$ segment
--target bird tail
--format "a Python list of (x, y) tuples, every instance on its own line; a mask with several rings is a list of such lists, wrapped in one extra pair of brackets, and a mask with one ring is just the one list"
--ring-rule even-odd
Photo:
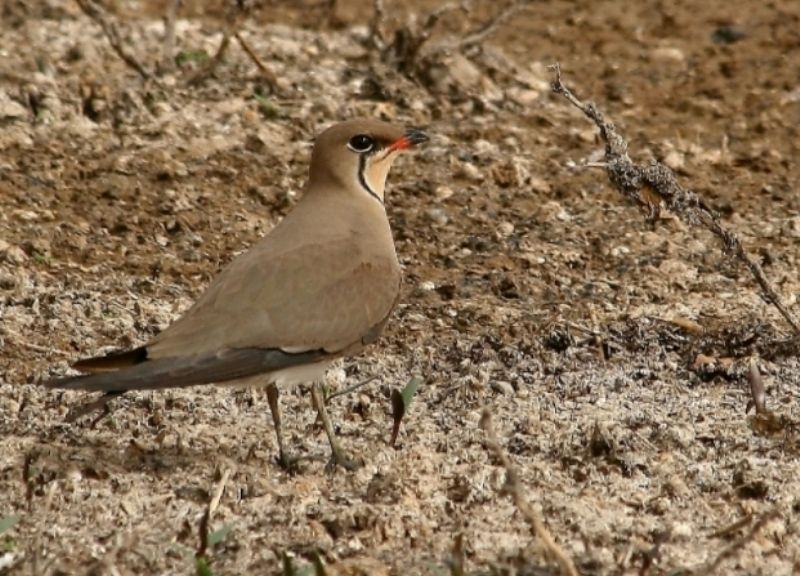
[[(130, 390), (148, 390), (227, 382), (291, 367), (323, 361), (331, 357), (323, 350), (314, 350), (297, 353), (288, 353), (278, 349), (247, 348), (226, 350), (217, 353), (171, 358), (146, 359), (131, 363), (136, 357), (126, 357), (124, 367), (117, 370), (110, 368), (112, 361), (101, 357), (78, 362), (87, 372), (93, 370), (97, 373), (50, 380), (41, 384), (49, 388), (110, 392), (122, 392)], [(122, 354), (115, 362), (123, 362)]]

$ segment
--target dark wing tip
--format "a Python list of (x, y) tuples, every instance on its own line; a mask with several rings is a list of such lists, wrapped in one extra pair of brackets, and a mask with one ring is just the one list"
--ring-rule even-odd
[(74, 363), (71, 367), (81, 372), (90, 373), (112, 371), (142, 363), (148, 359), (147, 349), (144, 346), (131, 350), (119, 352), (112, 352), (103, 356), (82, 359)]

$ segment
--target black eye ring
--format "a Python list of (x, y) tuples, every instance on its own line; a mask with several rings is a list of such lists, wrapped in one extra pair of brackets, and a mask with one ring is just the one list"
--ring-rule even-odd
[(371, 151), (375, 145), (374, 139), (365, 134), (359, 134), (352, 137), (349, 141), (347, 145), (349, 149), (357, 153), (365, 153)]

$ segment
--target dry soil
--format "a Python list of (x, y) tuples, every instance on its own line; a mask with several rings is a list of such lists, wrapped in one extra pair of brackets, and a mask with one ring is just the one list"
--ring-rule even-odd
[[(501, 493), (506, 473), (487, 452), (478, 422), (484, 406), (492, 411), (499, 438), (520, 471), (527, 497), (582, 574), (789, 574), (800, 570), (800, 463), (797, 347), (784, 343), (790, 328), (761, 297), (748, 272), (723, 254), (715, 238), (666, 214), (652, 223), (611, 188), (602, 170), (579, 166), (603, 157), (593, 125), (549, 89), (549, 64), (560, 61), (565, 80), (582, 98), (595, 100), (627, 137), (636, 160), (661, 159), (717, 209), (757, 258), (795, 315), (800, 287), (800, 3), (794, 0), (532, 2), (478, 43), (464, 43), (502, 4), (477, 0), (471, 14), (445, 13), (416, 59), (379, 53), (368, 33), (371, 4), (354, 2), (270, 2), (230, 24), (279, 80), (275, 88), (234, 39), (211, 76), (192, 82), (222, 41), (225, 8), (208, 2), (189, 3), (178, 15), (173, 52), (163, 59), (165, 2), (104, 3), (124, 47), (152, 76), (147, 81), (114, 52), (100, 26), (70, 1), (6, 1), (0, 18), (0, 519), (15, 515), (17, 524), (0, 535), (0, 574), (192, 574), (201, 517), (214, 500), (209, 530), (231, 529), (207, 554), (214, 574), (278, 574), (285, 555), (302, 571), (318, 553), (333, 574), (449, 574), (460, 534), (466, 574), (555, 574), (557, 569), (511, 501)], [(312, 136), (334, 122), (362, 114), (425, 127), (435, 136), (424, 152), (404, 159), (390, 174), (388, 209), (405, 273), (402, 299), (379, 345), (328, 374), (331, 389), (377, 374), (378, 380), (330, 404), (341, 438), (367, 464), (357, 472), (325, 473), (327, 446), (304, 389), (283, 391), (288, 436), (305, 460), (298, 475), (289, 475), (276, 466), (274, 437), (263, 392), (206, 388), (135, 394), (113, 402), (114, 412), (92, 428), (90, 417), (69, 424), (64, 417), (87, 397), (40, 389), (36, 380), (65, 373), (72, 359), (146, 341), (187, 307), (224, 263), (271, 229), (302, 193)], [(439, 2), (385, 0), (384, 38), (412, 41)], [(424, 379), (393, 449), (389, 445), (392, 393), (416, 375)], [(760, 369), (772, 418), (765, 423), (747, 414), (750, 362)]]

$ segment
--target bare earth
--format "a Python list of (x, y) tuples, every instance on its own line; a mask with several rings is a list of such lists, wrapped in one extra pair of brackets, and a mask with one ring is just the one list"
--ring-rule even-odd
[[(230, 525), (230, 534), (206, 552), (214, 574), (279, 574), (284, 554), (302, 571), (318, 552), (332, 574), (449, 574), (457, 535), (462, 534), (466, 574), (556, 574), (558, 570), (511, 501), (501, 493), (506, 473), (487, 452), (479, 422), (483, 406), (491, 410), (500, 441), (520, 471), (527, 497), (582, 574), (791, 574), (800, 571), (800, 369), (796, 345), (776, 345), (791, 329), (762, 298), (747, 271), (722, 254), (715, 238), (666, 214), (650, 224), (610, 186), (602, 170), (575, 167), (603, 156), (594, 127), (549, 88), (548, 64), (560, 61), (566, 82), (583, 98), (595, 100), (627, 137), (636, 159), (661, 158), (713, 205), (757, 257), (791, 310), (800, 316), (800, 3), (795, 0), (533, 2), (477, 45), (432, 56), (414, 83), (369, 51), (367, 2), (341, 2), (332, 16), (321, 2), (275, 2), (247, 16), (236, 29), (280, 80), (276, 93), (236, 40), (211, 77), (190, 86), (203, 52), (214, 55), (223, 35), (220, 8), (191, 1), (174, 28), (178, 68), (156, 72), (164, 41), (164, 2), (110, 2), (108, 17), (119, 24), (124, 46), (155, 78), (146, 82), (113, 51), (99, 25), (69, 1), (3, 3), (0, 40), (0, 519), (16, 515), (18, 523), (0, 535), (0, 574), (190, 574), (201, 518), (213, 500), (210, 531)], [(274, 462), (276, 447), (264, 392), (207, 388), (137, 394), (115, 401), (113, 414), (92, 428), (90, 417), (66, 424), (65, 417), (86, 395), (45, 391), (32, 383), (65, 372), (71, 359), (143, 342), (187, 307), (224, 263), (268, 231), (290, 209), (303, 185), (312, 136), (334, 121), (369, 114), (428, 128), (435, 138), (423, 152), (399, 162), (390, 176), (388, 209), (405, 272), (404, 296), (379, 345), (329, 373), (331, 390), (377, 374), (378, 380), (329, 405), (346, 448), (367, 462), (357, 473), (325, 473), (328, 448), (305, 389), (283, 391), (288, 436), (305, 460), (299, 475), (287, 475)], [(424, 52), (474, 33), (502, 4), (486, 1), (468, 15), (444, 14)], [(391, 393), (417, 375), (424, 379), (394, 447), (390, 449)], [(750, 361), (760, 368), (774, 425), (765, 427), (746, 412)], [(385, 37), (440, 3), (386, 1)]]

